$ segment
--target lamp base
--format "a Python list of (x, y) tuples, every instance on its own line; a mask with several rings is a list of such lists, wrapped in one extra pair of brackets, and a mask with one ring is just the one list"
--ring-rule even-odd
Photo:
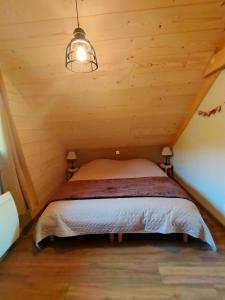
[(163, 164), (167, 165), (170, 165), (170, 156), (165, 156), (165, 163)]

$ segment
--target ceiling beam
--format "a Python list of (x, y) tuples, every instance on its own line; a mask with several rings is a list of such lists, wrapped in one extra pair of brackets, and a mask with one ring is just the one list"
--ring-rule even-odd
[(207, 67), (205, 72), (204, 75), (206, 77), (210, 75), (219, 70), (223, 70), (221, 69), (225, 68), (225, 45), (221, 50), (214, 55), (211, 60)]
[(218, 71), (207, 77), (203, 79), (203, 81), (195, 97), (193, 100), (190, 108), (177, 131), (173, 137), (170, 143), (171, 146), (174, 146), (188, 124), (194, 114), (198, 108), (204, 98), (207, 94), (209, 90), (217, 78), (220, 72), (221, 71)]

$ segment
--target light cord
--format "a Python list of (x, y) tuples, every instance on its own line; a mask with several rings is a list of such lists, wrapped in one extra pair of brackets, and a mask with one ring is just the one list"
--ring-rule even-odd
[(77, 21), (78, 29), (80, 27), (79, 20), (78, 11), (78, 7), (77, 0), (75, 0), (76, 4), (76, 11)]

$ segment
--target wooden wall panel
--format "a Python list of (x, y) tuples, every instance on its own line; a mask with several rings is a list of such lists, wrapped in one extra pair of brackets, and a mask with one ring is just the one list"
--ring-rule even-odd
[(40, 206), (44, 204), (59, 185), (65, 179), (65, 170), (66, 166), (65, 159), (65, 153), (63, 147), (56, 139), (43, 118), (30, 104), (26, 102), (18, 91), (11, 83), (9, 79), (5, 79), (5, 84), (9, 102), (9, 108), (18, 133), (27, 165), (29, 169), (34, 187), (37, 194)]
[[(74, 1), (68, 0), (59, 0), (61, 1), (49, 0), (30, 1), (22, 0), (18, 1), (16, 0), (9, 1), (1, 1), (1, 5), (2, 7), (0, 17), (0, 25), (6, 25), (15, 23), (40, 21), (41, 20), (49, 20), (69, 18), (74, 18)], [(115, 1), (107, 0), (90, 0), (86, 1), (79, 1), (79, 9), (81, 17), (87, 17), (104, 14), (121, 13), (125, 13), (133, 11), (161, 9), (164, 8), (185, 8), (189, 5), (195, 5), (209, 3), (218, 4), (218, 5), (222, 4), (222, 0), (150, 0), (144, 0), (140, 1), (132, 0), (113, 0)]]
[[(48, 145), (47, 140), (54, 145), (55, 141), (41, 129), (42, 122), (62, 145), (64, 149), (94, 149), (120, 147), (137, 147), (168, 144), (179, 128), (191, 109), (193, 100), (202, 82), (204, 71), (212, 55), (218, 51), (225, 42), (225, 6), (222, 0), (110, 0), (78, 0), (81, 24), (95, 48), (99, 63), (99, 70), (90, 74), (76, 74), (65, 69), (64, 64), (66, 45), (72, 37), (73, 30), (76, 25), (74, 0), (47, 0), (31, 1), (1, 0), (0, 25), (0, 64), (4, 73), (11, 81), (26, 103), (12, 105), (17, 112), (14, 117), (21, 137), (26, 143), (24, 150), (29, 160), (38, 155), (33, 153), (29, 143), (38, 142), (42, 144), (42, 151), (50, 152), (54, 150)], [(37, 114), (31, 116), (26, 105), (35, 110)], [(37, 132), (35, 141), (29, 130)]]

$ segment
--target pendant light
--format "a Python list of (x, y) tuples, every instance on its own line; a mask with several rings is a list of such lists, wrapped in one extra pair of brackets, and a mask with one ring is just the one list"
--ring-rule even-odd
[(66, 68), (73, 72), (92, 72), (98, 69), (98, 65), (96, 55), (94, 48), (90, 42), (85, 36), (86, 36), (85, 31), (81, 28), (80, 27), (79, 21), (78, 10), (77, 0), (76, 1), (76, 10), (77, 24), (77, 28), (75, 28), (73, 33), (74, 37), (72, 39), (69, 43), (66, 49), (66, 59), (65, 64)]

